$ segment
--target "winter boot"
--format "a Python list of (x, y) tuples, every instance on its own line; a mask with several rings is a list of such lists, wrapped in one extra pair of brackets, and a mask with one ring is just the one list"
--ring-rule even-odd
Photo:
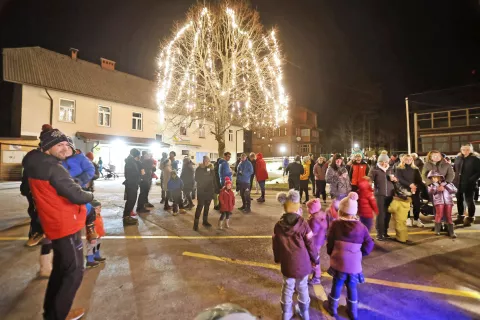
[(266, 202), (265, 201), (265, 199), (263, 196), (259, 198), (258, 197), (257, 202), (262, 203)]
[(123, 218), (123, 224), (126, 225), (136, 225), (138, 224), (138, 220), (132, 217), (128, 216)]
[(219, 220), (218, 223), (218, 229), (222, 230), (223, 228), (223, 220)]
[(448, 224), (448, 235), (452, 238), (457, 238), (457, 236), (455, 232), (454, 231), (454, 225), (452, 224)]
[(441, 227), (441, 223), (435, 223), (434, 229), (435, 235), (439, 236), (440, 235)]
[(287, 304), (281, 303), (282, 311), (282, 320), (291, 320), (293, 316), (292, 306), (291, 302), (290, 304)]
[(464, 220), (464, 227), (470, 227), (474, 221), (474, 218), (472, 217), (466, 217)]
[(328, 298), (327, 311), (330, 315), (335, 317), (338, 314), (337, 311), (339, 303), (339, 299), (335, 299), (329, 295)]
[(351, 320), (357, 320), (358, 318), (358, 301), (351, 301), (347, 299), (347, 313), (350, 319)]
[(106, 261), (106, 258), (102, 257), (100, 253), (100, 249), (96, 249), (95, 251), (94, 249), (94, 260), (98, 262), (102, 263)]
[(454, 222), (455, 226), (456, 225), (464, 224), (464, 216), (462, 215), (458, 215), (456, 220)]
[(194, 219), (194, 224), (193, 229), (194, 231), (198, 231), (199, 219)]
[(227, 229), (230, 228), (229, 223), (229, 219), (226, 219), (225, 221), (225, 225)]
[(40, 269), (38, 273), (38, 277), (43, 278), (47, 278), (50, 276), (52, 269), (52, 265), (53, 253), (51, 252), (49, 253), (44, 255), (40, 255)]
[(306, 304), (302, 303), (299, 302), (295, 309), (297, 315), (303, 320), (310, 320), (309, 313), (309, 303)]
[(94, 256), (93, 255), (89, 255), (87, 256), (86, 257), (87, 261), (86, 264), (86, 268), (94, 268), (98, 267), (100, 263), (94, 260)]

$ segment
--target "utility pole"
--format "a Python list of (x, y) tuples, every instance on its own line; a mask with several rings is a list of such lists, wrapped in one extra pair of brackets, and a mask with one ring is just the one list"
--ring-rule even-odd
[(411, 147), (410, 130), (409, 112), (409, 108), (408, 97), (406, 97), (405, 100), (406, 111), (407, 129), (407, 138), (408, 154), (412, 153), (411, 152)]

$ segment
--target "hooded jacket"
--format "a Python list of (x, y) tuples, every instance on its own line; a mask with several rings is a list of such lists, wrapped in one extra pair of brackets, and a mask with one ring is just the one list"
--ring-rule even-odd
[[(225, 178), (228, 177), (232, 180), (232, 172), (230, 168), (229, 163), (224, 159), (219, 159), (218, 162), (219, 166), (218, 173), (219, 171), (220, 187), (223, 187), (225, 182)], [(251, 172), (249, 176), (248, 174), (248, 181), (250, 181), (249, 178), (250, 180)]]
[(255, 165), (256, 166), (255, 171), (257, 181), (264, 181), (268, 179), (268, 174), (265, 161), (263, 158), (263, 155), (260, 153), (258, 153)]
[(214, 185), (215, 175), (213, 165), (205, 166), (202, 162), (198, 167), (195, 172), (195, 180), (197, 184), (197, 196), (200, 201), (212, 201), (214, 194)]
[(466, 157), (461, 154), (459, 154), (455, 160), (454, 166), (455, 174), (454, 184), (458, 189), (462, 190), (474, 187), (480, 177), (480, 161), (478, 153), (472, 153)]
[(358, 216), (365, 218), (374, 218), (374, 213), (378, 214), (379, 210), (375, 199), (374, 197), (373, 190), (368, 180), (361, 179), (358, 184), (358, 190), (357, 192), (359, 196), (358, 203)]
[(93, 194), (82, 190), (80, 186), (71, 177), (59, 160), (38, 150), (35, 150), (28, 153), (23, 160), (22, 164), (24, 168), (24, 175), (28, 180), (29, 187), (35, 203), (41, 225), (46, 235), (49, 239), (54, 240), (74, 234), (80, 230), (85, 226), (86, 216), (86, 204), (93, 200)]
[(176, 197), (181, 196), (181, 191), (183, 190), (184, 186), (182, 179), (177, 176), (172, 176), (169, 181), (167, 186), (167, 190), (171, 192), (172, 196)]
[(424, 164), (422, 172), (422, 178), (425, 183), (428, 187), (432, 182), (428, 177), (428, 175), (432, 170), (444, 176), (446, 181), (449, 182), (453, 182), (455, 178), (455, 173), (451, 165), (448, 163), (443, 159), (436, 163), (435, 163), (431, 161), (428, 161)]
[[(333, 199), (334, 198), (340, 195), (347, 195), (351, 191), (351, 187), (350, 180), (348, 176), (346, 168), (343, 166), (335, 170), (334, 166), (330, 166), (327, 170), (326, 176), (326, 180), (330, 185), (330, 193)], [(344, 174), (347, 174), (345, 178)]]
[(190, 190), (194, 189), (195, 181), (195, 177), (194, 179), (195, 173), (193, 163), (193, 162), (189, 160), (188, 163), (183, 165), (182, 170), (180, 177), (183, 182), (184, 186), (185, 189)]
[(171, 160), (168, 157), (166, 160), (162, 162), (161, 167), (163, 180), (162, 181), (162, 189), (167, 190), (168, 188), (168, 181), (170, 180), (172, 171), (173, 171), (172, 164)]
[(327, 215), (322, 209), (318, 212), (310, 215), (308, 219), (308, 223), (311, 230), (313, 234), (313, 242), (315, 246), (318, 250), (324, 245), (326, 238), (327, 230), (328, 228)]
[(362, 272), (362, 256), (366, 256), (373, 250), (374, 244), (373, 239), (371, 238), (367, 229), (359, 220), (341, 220), (334, 221), (329, 229), (327, 243), (327, 252), (330, 256), (330, 267), (341, 272), (351, 274), (358, 274)]
[(319, 264), (319, 258), (318, 251), (313, 242), (312, 233), (306, 221), (300, 216), (294, 213), (285, 213), (277, 223), (274, 228), (274, 234), (272, 239), (274, 258), (275, 262), (281, 264), (281, 272), (285, 277), (299, 279), (304, 277), (311, 273), (312, 269), (312, 263)]
[(356, 186), (363, 177), (368, 175), (369, 171), (369, 167), (367, 163), (363, 160), (359, 163), (357, 163), (354, 161), (348, 166), (347, 170), (348, 170), (351, 183), (351, 185), (355, 185)]
[(137, 188), (140, 181), (141, 175), (140, 169), (141, 171), (141, 166), (140, 162), (136, 160), (133, 156), (129, 155), (125, 160), (124, 174), (125, 178), (125, 185), (131, 186), (133, 187), (137, 186)]
[(250, 184), (250, 179), (253, 173), (253, 167), (251, 162), (247, 160), (241, 162), (240, 163), (237, 168), (237, 182)]
[[(440, 175), (442, 179), (440, 183), (433, 183), (428, 187), (428, 191), (431, 199), (434, 206), (439, 205), (453, 205), (454, 203), (452, 195), (457, 193), (457, 189), (453, 183), (446, 182), (444, 176)], [(439, 186), (443, 186), (444, 190), (439, 192), (438, 188)]]
[(78, 153), (80, 154), (75, 154), (68, 158), (62, 162), (63, 167), (67, 170), (74, 179), (74, 180), (78, 181), (82, 188), (85, 188), (90, 181), (94, 178), (95, 174), (95, 168), (93, 164), (83, 153)]
[(395, 175), (402, 186), (409, 189), (410, 191), (410, 186), (412, 183), (418, 186), (422, 185), (423, 183), (421, 175), (419, 170), (415, 166), (415, 168), (410, 165), (406, 164), (404, 166), (400, 165), (396, 167)]
[(221, 190), (219, 195), (220, 209), (221, 212), (231, 212), (234, 210), (235, 202), (235, 195), (232, 189), (229, 190), (224, 187)]
[(328, 163), (326, 162), (324, 162), (321, 164), (317, 162), (314, 166), (313, 172), (315, 177), (315, 180), (324, 181), (325, 181), (326, 177), (326, 172), (328, 168)]
[(300, 177), (301, 182), (302, 181), (309, 180), (310, 174), (310, 165), (311, 161), (309, 160), (307, 160), (307, 161), (303, 163), (303, 168), (304, 172), (303, 173)]
[(141, 157), (140, 164), (140, 168), (145, 170), (145, 174), (146, 175), (142, 176), (142, 179), (147, 181), (151, 181), (152, 176), (154, 171), (156, 171), (156, 169), (154, 165), (154, 159), (150, 158), (146, 159), (148, 158)]

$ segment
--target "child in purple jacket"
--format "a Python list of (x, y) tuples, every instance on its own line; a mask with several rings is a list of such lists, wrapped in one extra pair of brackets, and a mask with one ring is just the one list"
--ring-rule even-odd
[[(306, 204), (310, 215), (308, 219), (308, 223), (312, 231), (313, 235), (313, 241), (320, 255), (320, 248), (324, 245), (326, 239), (326, 235), (328, 226), (326, 213), (322, 209), (320, 199), (316, 198), (311, 200)], [(321, 271), (320, 264), (317, 264), (313, 270), (312, 278), (309, 282), (311, 285), (320, 284)]]
[(287, 193), (279, 193), (276, 198), (284, 207), (285, 212), (274, 227), (273, 244), (274, 261), (281, 264), (281, 271), (283, 275), (283, 280), (281, 304), (282, 308), (282, 320), (290, 320), (293, 316), (293, 295), (296, 289), (298, 294), (296, 312), (302, 319), (309, 319), (309, 308), (310, 300), (308, 288), (308, 277), (312, 269), (312, 265), (319, 265), (319, 260), (318, 251), (313, 242), (313, 235), (308, 224), (301, 216), (300, 203), (300, 195), (298, 191), (292, 189)]
[(358, 313), (358, 301), (357, 284), (365, 282), (362, 270), (362, 256), (370, 254), (374, 245), (373, 239), (371, 238), (367, 229), (359, 220), (357, 216), (358, 204), (358, 193), (350, 192), (348, 196), (341, 201), (339, 207), (339, 220), (334, 221), (330, 227), (328, 232), (327, 243), (327, 252), (330, 256), (330, 267), (327, 272), (333, 277), (332, 288), (328, 300), (327, 311), (333, 316), (337, 316), (337, 310), (342, 289), (345, 283), (347, 290), (347, 313), (351, 319), (357, 319)]
[(455, 238), (457, 237), (454, 231), (454, 227), (452, 219), (452, 209), (454, 204), (452, 195), (457, 192), (457, 188), (451, 183), (446, 182), (444, 176), (437, 172), (433, 170), (429, 172), (428, 177), (432, 182), (428, 189), (430, 197), (435, 208), (435, 234), (440, 236), (441, 224), (442, 219), (444, 216), (448, 227), (448, 233), (451, 238)]

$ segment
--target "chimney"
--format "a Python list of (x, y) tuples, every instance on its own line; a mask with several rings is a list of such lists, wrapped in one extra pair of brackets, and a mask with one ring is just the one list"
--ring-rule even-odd
[(69, 51), (70, 51), (70, 55), (72, 59), (72, 60), (76, 61), (77, 59), (78, 52), (79, 50), (74, 48), (70, 48)]
[(115, 70), (115, 61), (110, 60), (103, 58), (101, 58), (101, 65), (102, 69), (111, 70)]

